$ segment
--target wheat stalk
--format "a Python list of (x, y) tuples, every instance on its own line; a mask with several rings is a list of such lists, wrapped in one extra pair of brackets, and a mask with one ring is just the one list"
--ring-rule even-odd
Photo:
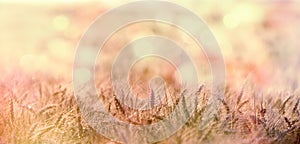
[(50, 105), (46, 106), (40, 110), (37, 114), (40, 116), (49, 110), (57, 107), (57, 105), (55, 104)]
[(297, 111), (298, 106), (300, 102), (300, 99), (297, 99), (296, 105), (295, 103), (293, 110), (293, 113), (296, 113)]
[(293, 96), (290, 96), (286, 99), (285, 99), (281, 107), (279, 112), (283, 115), (285, 114), (285, 109), (286, 105), (288, 102), (292, 97)]

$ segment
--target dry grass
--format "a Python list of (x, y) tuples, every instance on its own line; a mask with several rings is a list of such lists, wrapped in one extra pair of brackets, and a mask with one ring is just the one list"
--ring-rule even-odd
[[(218, 113), (209, 127), (202, 131), (199, 131), (199, 126), (210, 92), (208, 87), (203, 87), (198, 91), (199, 98), (199, 102), (193, 116), (185, 126), (170, 138), (158, 143), (221, 143), (256, 143), (260, 144), (277, 143), (292, 143), (296, 144), (300, 143), (300, 110), (299, 106), (300, 96), (298, 91), (286, 91), (267, 93), (259, 93), (250, 84), (246, 84), (239, 90), (235, 90), (227, 87), (226, 92)], [(44, 76), (40, 76), (41, 79), (28, 80), (24, 77), (16, 80), (12, 78), (11, 85), (1, 82), (1, 91), (0, 142), (5, 143), (115, 143), (96, 133), (85, 121), (81, 116), (73, 96), (73, 92), (71, 83), (60, 80), (49, 79)], [(165, 104), (152, 110), (146, 111), (133, 110), (123, 105), (114, 95), (109, 89), (102, 89), (99, 96), (106, 105), (108, 110), (116, 117), (129, 123), (136, 124), (149, 124), (162, 119), (173, 110), (178, 102), (176, 93), (169, 92), (167, 96), (176, 100), (171, 104)], [(127, 142), (135, 142), (133, 138)]]

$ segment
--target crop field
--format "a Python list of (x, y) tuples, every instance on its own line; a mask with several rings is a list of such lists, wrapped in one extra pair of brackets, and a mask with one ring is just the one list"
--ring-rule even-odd
[[(209, 59), (202, 45), (199, 46), (187, 32), (173, 25), (156, 21), (145, 21), (128, 25), (118, 30), (108, 38), (97, 56), (93, 73), (80, 68), (80, 80), (87, 81), (91, 79), (95, 82), (96, 96), (102, 103), (106, 111), (113, 117), (127, 124), (138, 126), (152, 125), (168, 118), (177, 107), (181, 107), (177, 114), (181, 119), (171, 121), (163, 128), (172, 135), (154, 143), (161, 144), (215, 144), (219, 143), (230, 144), (234, 143), (249, 144), (300, 144), (300, 91), (299, 87), (300, 55), (300, 6), (295, 2), (286, 1), (270, 2), (262, 2), (227, 0), (223, 2), (213, 1), (205, 1), (201, 2), (192, 0), (187, 2), (177, 1), (173, 2), (189, 9), (202, 18), (210, 29), (219, 45), (224, 61), (225, 84), (223, 89), (217, 89), (213, 87), (214, 76), (211, 70), (214, 59)], [(73, 71), (74, 61), (78, 46), (83, 35), (96, 18), (111, 8), (125, 4), (130, 1), (81, 1), (67, 2), (51, 1), (39, 2), (35, 1), (21, 2), (17, 0), (10, 1), (4, 0), (0, 2), (0, 127), (0, 144), (10, 143), (15, 144), (83, 144), (88, 143), (93, 144), (146, 143), (152, 140), (144, 137), (156, 138), (164, 134), (158, 129), (154, 129), (145, 136), (139, 131), (131, 131), (130, 127), (120, 128), (110, 122), (102, 121), (96, 128), (89, 123), (90, 118), (96, 117), (95, 113), (84, 113), (89, 107), (82, 107), (82, 103), (76, 92), (77, 87), (74, 78), (77, 71)], [(127, 84), (120, 80), (115, 84), (121, 87), (121, 93), (116, 93), (113, 82), (113, 72), (115, 59), (123, 47), (134, 41), (149, 35), (157, 35), (161, 37), (167, 37), (177, 43), (192, 60), (196, 67), (199, 85), (188, 92), (190, 88), (181, 82), (192, 80), (189, 71), (178, 72), (177, 70), (186, 68), (181, 59), (182, 53), (168, 52), (174, 54), (174, 59), (178, 59), (179, 67), (166, 59), (155, 56), (146, 57), (131, 64), (128, 73), (126, 64), (130, 62), (130, 57), (138, 56), (145, 52), (142, 47), (126, 53), (128, 61), (124, 60), (116, 67), (118, 74), (127, 75)], [(210, 106), (209, 102), (215, 92), (223, 91), (223, 97), (219, 98), (219, 107), (205, 127), (201, 129), (201, 124), (206, 118), (206, 111)], [(139, 107), (138, 99), (150, 98), (151, 109), (136, 109), (124, 103), (124, 99), (128, 100), (131, 105)], [(109, 124), (111, 137), (100, 134), (97, 128), (106, 128)], [(190, 100), (194, 95), (196, 99), (195, 108), (189, 114)], [(187, 122), (179, 129), (174, 131), (178, 124), (187, 118)], [(86, 54), (87, 59), (94, 55), (89, 51), (79, 51)], [(175, 14), (171, 16), (175, 19), (183, 20)], [(130, 97), (129, 91), (133, 92), (137, 97)], [(122, 140), (110, 138), (116, 136), (120, 136)], [(165, 97), (155, 97), (157, 93)], [(126, 84), (130, 85), (130, 89), (126, 88)], [(93, 40), (86, 42), (94, 44)], [(154, 106), (154, 101), (160, 104)]]
[[(299, 131), (299, 103), (300, 101), (299, 92), (285, 91), (266, 93), (258, 93), (252, 88), (250, 84), (245, 84), (242, 89), (234, 90), (228, 88), (217, 115), (212, 123), (204, 131), (199, 131), (199, 124), (207, 100), (209, 96), (209, 91), (206, 87), (202, 87), (199, 97), (199, 104), (193, 114), (193, 116), (184, 127), (169, 138), (159, 143), (217, 143), (221, 141), (225, 143), (299, 143), (300, 132)], [(42, 79), (16, 81), (13, 86), (7, 87), (2, 82), (1, 93), (2, 96), (1, 101), (3, 103), (1, 113), (1, 141), (11, 143), (115, 143), (96, 133), (86, 122), (82, 117), (78, 107), (75, 102), (70, 83), (65, 82), (60, 80), (46, 79), (43, 76)], [(172, 106), (167, 106), (161, 107), (149, 112), (138, 112), (137, 116), (132, 117), (132, 110), (122, 106), (116, 98), (111, 101), (107, 100), (109, 107), (109, 111), (115, 116), (125, 121), (136, 124), (152, 123), (163, 118), (172, 108)], [(128, 144), (136, 142), (134, 136), (126, 135)]]

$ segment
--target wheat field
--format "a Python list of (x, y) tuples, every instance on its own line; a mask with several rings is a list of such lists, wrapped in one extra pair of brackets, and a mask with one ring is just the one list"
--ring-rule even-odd
[[(175, 66), (161, 59), (150, 58), (137, 62), (132, 66), (129, 81), (134, 91), (146, 98), (152, 92), (148, 83), (153, 76), (159, 75), (167, 84), (163, 92), (165, 99), (159, 99), (161, 104), (150, 110), (134, 109), (126, 105), (117, 97), (110, 80), (112, 63), (122, 46), (146, 35), (157, 35), (167, 37), (177, 42), (196, 63), (201, 85), (194, 90), (197, 100), (196, 107), (185, 125), (170, 137), (155, 143), (160, 144), (216, 144), (220, 143), (229, 144), (300, 144), (300, 78), (298, 72), (300, 68), (299, 47), (300, 27), (300, 9), (299, 4), (288, 1), (272, 2), (260, 2), (249, 0), (225, 0), (221, 2), (217, 0), (203, 0), (202, 4), (198, 0), (182, 1), (177, 0), (173, 2), (188, 8), (204, 20), (211, 30), (219, 44), (223, 56), (226, 69), (226, 85), (223, 98), (218, 100), (220, 104), (217, 113), (209, 124), (203, 129), (199, 128), (213, 91), (211, 85), (213, 77), (210, 70), (210, 64), (205, 54), (189, 36), (175, 26), (157, 22), (144, 22), (131, 24), (119, 30), (109, 38), (101, 51), (95, 65), (95, 81), (99, 99), (111, 115), (124, 122), (134, 125), (149, 125), (163, 120), (170, 115), (178, 105), (184, 108), (179, 114), (185, 117), (188, 106), (185, 98), (179, 103), (179, 98), (183, 96), (190, 97), (185, 91), (184, 87), (178, 83)], [(79, 107), (74, 94), (74, 83), (72, 77), (75, 52), (81, 37), (89, 26), (100, 15), (111, 8), (130, 2), (125, 0), (108, 1), (104, 0), (96, 1), (92, 0), (86, 1), (77, 0), (73, 3), (69, 1), (38, 2), (34, 0), (23, 1), (19, 0), (0, 0), (0, 144), (59, 144), (118, 144), (122, 142), (107, 138), (100, 134), (88, 124)], [(118, 129), (112, 125), (111, 133), (123, 135), (123, 143), (145, 143), (136, 136), (125, 129)], [(131, 103), (135, 106), (135, 99), (131, 99)], [(127, 55), (139, 53), (135, 51)]]
[[(223, 100), (218, 112), (213, 121), (206, 129), (199, 131), (199, 123), (203, 114), (210, 92), (206, 85), (200, 88), (198, 97), (199, 101), (197, 108), (194, 112), (192, 117), (185, 126), (173, 135), (160, 143), (217, 143), (221, 141), (224, 143), (255, 143), (259, 144), (280, 143), (294, 143), (296, 144), (300, 142), (300, 124), (299, 120), (300, 114), (300, 97), (298, 91), (273, 91), (269, 93), (263, 92), (258, 93), (253, 85), (249, 81), (239, 89), (226, 88), (224, 100)], [(8, 85), (1, 83), (1, 121), (0, 141), (4, 143), (117, 143), (106, 138), (97, 133), (86, 123), (85, 119), (81, 116), (80, 111), (74, 99), (71, 83), (63, 80), (46, 79), (42, 76), (39, 76), (35, 79), (26, 79), (26, 76), (18, 79), (11, 78), (12, 85)], [(173, 106), (163, 106), (148, 112), (136, 111), (138, 116), (130, 117), (132, 110), (128, 109), (112, 96), (109, 89), (103, 89), (101, 95), (103, 102), (110, 106), (106, 108), (115, 116), (130, 123), (139, 124), (151, 123), (160, 120), (171, 111)], [(128, 143), (138, 143), (133, 136), (128, 135), (126, 139)]]

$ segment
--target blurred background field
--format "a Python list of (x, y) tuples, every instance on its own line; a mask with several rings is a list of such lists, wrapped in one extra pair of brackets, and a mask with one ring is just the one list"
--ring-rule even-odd
[[(228, 0), (220, 2), (214, 1), (191, 1), (184, 2), (180, 1), (174, 1), (188, 8), (199, 15), (208, 24), (220, 45), (222, 50), (227, 68), (227, 81), (239, 85), (246, 79), (251, 79), (259, 86), (263, 86), (270, 85), (280, 87), (284, 86), (294, 88), (298, 87), (299, 76), (297, 72), (300, 66), (299, 53), (299, 49), (300, 43), (298, 39), (300, 35), (300, 5), (296, 2), (285, 0), (273, 2), (274, 1), (250, 1)], [(20, 71), (31, 72), (38, 72), (47, 73), (54, 76), (64, 77), (70, 79), (75, 50), (80, 38), (84, 32), (93, 21), (106, 10), (128, 2), (128, 1), (45, 1), (16, 1), (2, 0), (0, 6), (0, 27), (1, 31), (0, 38), (0, 51), (1, 55), (0, 59), (2, 79), (6, 74), (17, 73)], [(121, 35), (121, 39), (128, 39), (129, 36), (134, 36), (131, 31), (131, 35), (127, 36)], [(137, 31), (147, 31), (147, 29), (137, 29)], [(123, 41), (119, 39), (116, 41)], [(179, 41), (185, 41), (181, 39)]]

